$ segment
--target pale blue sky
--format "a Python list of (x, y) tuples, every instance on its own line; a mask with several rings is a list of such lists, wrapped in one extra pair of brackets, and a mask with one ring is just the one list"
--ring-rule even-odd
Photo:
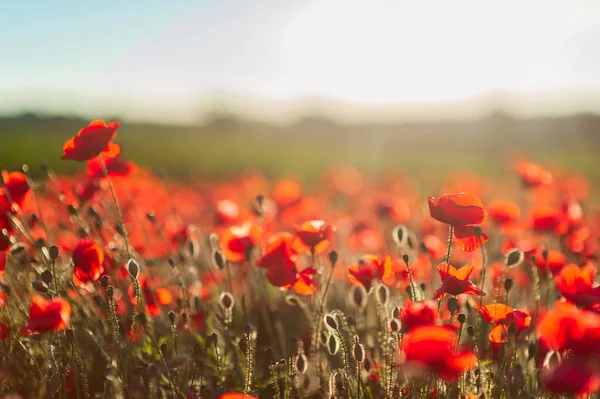
[(319, 97), (347, 103), (386, 107), (395, 104), (435, 104), (464, 101), (499, 92), (561, 102), (561, 95), (579, 103), (600, 90), (600, 3), (594, 0), (246, 0), (56, 0), (0, 0), (0, 89), (6, 99), (0, 111), (39, 107), (54, 112), (120, 112), (138, 117), (160, 111), (166, 119), (186, 118), (197, 110), (199, 99), (217, 92), (249, 98), (270, 102)]

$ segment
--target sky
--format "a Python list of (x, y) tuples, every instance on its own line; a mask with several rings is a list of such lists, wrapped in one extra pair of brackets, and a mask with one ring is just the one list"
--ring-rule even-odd
[(115, 113), (136, 119), (193, 121), (202, 110), (223, 106), (264, 115), (287, 114), (302, 106), (326, 109), (343, 114), (392, 114), (399, 110), (427, 116), (442, 110), (468, 112), (483, 100), (527, 113), (574, 112), (584, 110), (600, 111), (600, 2), (591, 0), (253, 0), (55, 0), (0, 0), (0, 90), (5, 100), (0, 103), (0, 114), (28, 109), (57, 113)]

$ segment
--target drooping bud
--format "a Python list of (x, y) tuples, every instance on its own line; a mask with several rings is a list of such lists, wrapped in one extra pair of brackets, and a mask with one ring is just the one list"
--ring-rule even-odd
[(450, 312), (453, 314), (457, 311), (458, 307), (458, 301), (457, 299), (453, 297), (448, 299), (447, 306)]
[(175, 323), (176, 316), (174, 311), (169, 311), (168, 315), (171, 325), (174, 325)]
[(225, 261), (220, 251), (215, 251), (213, 255), (214, 261), (217, 266), (219, 270), (223, 270), (225, 266)]
[(220, 304), (224, 310), (229, 311), (234, 307), (235, 303), (235, 299), (231, 293), (227, 292), (222, 292), (220, 296), (219, 301)]
[(328, 253), (328, 257), (330, 262), (332, 266), (337, 264), (338, 258), (338, 252), (334, 250), (333, 250)]
[(48, 248), (48, 253), (50, 258), (53, 262), (57, 260), (59, 256), (59, 248), (56, 246), (50, 246), (52, 247)]
[(305, 374), (308, 368), (308, 363), (306, 355), (303, 353), (296, 357), (295, 367), (298, 374), (301, 375)]
[(365, 352), (364, 345), (360, 344), (358, 336), (355, 335), (354, 338), (353, 353), (354, 357), (357, 362), (361, 363), (364, 361), (365, 357)]
[(524, 253), (520, 249), (514, 248), (509, 251), (506, 256), (505, 261), (505, 265), (508, 267), (514, 267), (518, 266), (523, 262), (524, 258)]
[(44, 283), (49, 284), (52, 282), (53, 278), (52, 274), (49, 270), (45, 270), (41, 275), (41, 279)]
[(390, 330), (393, 332), (400, 332), (401, 328), (401, 324), (400, 320), (396, 318), (392, 318), (390, 322)]
[(401, 317), (401, 308), (397, 306), (393, 308), (392, 313), (392, 317), (398, 319)]
[(513, 286), (513, 282), (514, 282), (512, 278), (506, 278), (504, 281), (504, 288), (506, 293), (508, 294), (511, 290)]
[(351, 299), (351, 303), (358, 309), (364, 309), (367, 304), (367, 293), (364, 287), (358, 285), (354, 285), (350, 292)]
[(464, 313), (460, 313), (457, 318), (457, 320), (458, 320), (460, 324), (464, 324), (466, 320), (466, 315)]
[(44, 293), (48, 291), (48, 287), (46, 283), (44, 281), (37, 279), (32, 282), (32, 287), (37, 291), (41, 293)]
[(325, 314), (324, 320), (325, 324), (331, 328), (331, 329), (336, 330), (338, 329), (338, 324), (334, 317), (332, 315), (328, 314), (326, 316)]
[(132, 258), (128, 261), (127, 266), (129, 273), (133, 279), (137, 279), (139, 274), (139, 266), (136, 260)]

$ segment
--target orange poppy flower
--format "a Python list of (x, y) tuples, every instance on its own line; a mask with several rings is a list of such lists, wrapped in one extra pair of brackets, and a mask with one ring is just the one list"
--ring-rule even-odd
[(457, 245), (462, 249), (467, 252), (472, 252), (479, 248), (489, 240), (489, 238), (486, 234), (482, 232), (478, 237), (475, 231), (475, 226), (454, 226), (454, 236), (456, 240)]
[(472, 193), (462, 193), (449, 195), (445, 194), (436, 200), (430, 196), (428, 200), (431, 217), (443, 223), (455, 226), (475, 225), (483, 223), (486, 219), (487, 215), (480, 200)]
[(261, 229), (249, 220), (243, 224), (239, 226), (231, 226), (225, 230), (221, 237), (221, 242), (223, 246), (223, 251), (227, 259), (232, 262), (238, 262), (246, 260), (251, 250), (255, 247), (259, 240), (261, 235)]
[(312, 221), (307, 221), (301, 224), (300, 227), (296, 227), (296, 237), (305, 247), (305, 252), (309, 252), (314, 249), (315, 254), (319, 254), (325, 251), (329, 245), (336, 227), (325, 223), (327, 222), (320, 220), (310, 220)]
[(457, 340), (456, 333), (451, 329), (445, 326), (420, 326), (411, 331), (404, 339), (403, 347), (406, 357), (407, 365), (425, 371), (430, 371), (438, 375), (443, 379), (449, 381), (457, 379), (462, 373), (475, 367), (477, 359), (474, 353), (470, 350), (464, 350), (457, 353), (455, 349)]
[(76, 135), (65, 142), (63, 149), (62, 159), (66, 160), (81, 161), (87, 161), (97, 156), (106, 149), (109, 143), (116, 135), (117, 130), (120, 126), (120, 122), (112, 122), (108, 124), (101, 120), (94, 120), (86, 127), (80, 130)]
[(600, 285), (594, 287), (593, 285), (596, 268), (591, 265), (587, 265), (581, 268), (574, 264), (569, 264), (563, 268), (555, 278), (555, 284), (562, 295), (569, 301), (581, 307), (588, 307), (600, 303)]
[(553, 274), (557, 273), (562, 269), (566, 262), (566, 258), (564, 254), (558, 251), (552, 250), (547, 250), (547, 259), (544, 259), (544, 251), (540, 247), (535, 253), (535, 262), (536, 266), (539, 270), (547, 272), (549, 271)]
[(529, 162), (523, 162), (518, 165), (517, 173), (520, 175), (522, 184), (526, 187), (533, 188), (544, 185), (548, 185), (552, 183), (553, 178), (551, 173), (540, 166), (536, 164)]
[(52, 331), (57, 331), (66, 329), (69, 325), (71, 312), (71, 308), (68, 302), (63, 298), (47, 299), (36, 294), (32, 299), (29, 311), (29, 319), (25, 325), (21, 328), (21, 334), (28, 335), (38, 333), (44, 333)]
[(362, 255), (357, 262), (348, 267), (348, 279), (354, 284), (363, 286), (367, 291), (371, 288), (374, 281), (381, 280), (394, 274), (391, 257), (387, 256), (380, 259), (375, 255)]
[(474, 268), (474, 265), (467, 265), (458, 269), (447, 263), (443, 262), (437, 266), (442, 282), (441, 287), (436, 290), (434, 294), (434, 299), (438, 299), (443, 298), (446, 294), (455, 295), (466, 294), (479, 296), (483, 296), (485, 295), (469, 278)]
[(499, 225), (503, 226), (509, 224), (517, 222), (520, 218), (521, 215), (519, 206), (515, 202), (507, 200), (496, 200), (489, 203), (489, 204), (486, 208), (489, 216), (493, 221)]
[(550, 349), (563, 353), (569, 351), (572, 355), (584, 358), (590, 356), (596, 356), (600, 355), (600, 315), (593, 312), (579, 309), (575, 307), (562, 306), (549, 310), (538, 324), (536, 329), (538, 336), (545, 344)]
[(297, 203), (301, 200), (302, 196), (302, 189), (300, 185), (295, 181), (290, 179), (282, 179), (275, 184), (272, 191), (272, 197), (276, 203), (279, 207), (284, 208), (291, 206)]
[(475, 309), (478, 310), (486, 322), (495, 326), (488, 335), (489, 340), (496, 344), (503, 343), (508, 341), (508, 330), (510, 325), (514, 324), (518, 332), (528, 329), (531, 322), (531, 318), (527, 313), (513, 309), (506, 305), (497, 303), (481, 307), (477, 304), (474, 304)]
[(435, 302), (431, 300), (427, 300), (422, 302), (414, 302), (407, 300), (404, 307), (401, 309), (400, 316), (403, 328), (405, 332), (409, 333), (417, 327), (428, 325), (434, 325), (436, 320), (436, 308), (437, 306)]
[(75, 285), (82, 286), (90, 282), (98, 280), (104, 272), (104, 250), (92, 240), (82, 239), (78, 243), (72, 254), (72, 258), (74, 266), (73, 280)]

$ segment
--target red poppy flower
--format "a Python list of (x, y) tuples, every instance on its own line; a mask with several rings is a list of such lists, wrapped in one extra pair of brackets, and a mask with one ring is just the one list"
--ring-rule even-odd
[(239, 226), (232, 226), (226, 229), (221, 238), (223, 252), (228, 260), (234, 262), (239, 262), (247, 259), (250, 252), (259, 241), (261, 233), (260, 229), (253, 222), (249, 221)]
[(542, 205), (532, 209), (529, 216), (531, 228), (539, 232), (554, 232), (561, 234), (565, 232), (567, 225), (561, 214), (560, 210), (546, 205)]
[(67, 328), (70, 322), (71, 308), (68, 302), (63, 298), (46, 299), (42, 296), (36, 295), (32, 299), (29, 311), (29, 319), (25, 325), (21, 328), (21, 334), (28, 335), (38, 333), (46, 333), (46, 332), (63, 330)]
[(63, 148), (63, 152), (62, 159), (77, 161), (87, 161), (97, 156), (106, 149), (110, 141), (116, 136), (116, 132), (120, 125), (119, 121), (107, 124), (101, 120), (94, 120), (86, 127), (80, 130), (77, 135), (67, 140)]
[(380, 259), (375, 255), (362, 255), (356, 263), (352, 264), (348, 269), (348, 279), (354, 284), (363, 286), (366, 290), (370, 289), (374, 281), (380, 281), (386, 277), (393, 276), (394, 272), (391, 258), (388, 255)]
[(501, 226), (517, 222), (520, 218), (520, 208), (515, 202), (507, 200), (495, 200), (490, 203), (486, 208), (490, 218), (499, 225)]
[(294, 236), (290, 233), (283, 232), (276, 234), (269, 239), (263, 253), (261, 259), (257, 262), (258, 266), (269, 269), (271, 266), (283, 264), (287, 259), (294, 260), (297, 255), (303, 251), (303, 246), (300, 246), (298, 241), (294, 240)]
[[(112, 177), (126, 177), (135, 173), (138, 169), (134, 163), (124, 160), (121, 155), (121, 149), (119, 145), (111, 143), (109, 143), (105, 151), (100, 154), (105, 165), (109, 176)], [(105, 177), (100, 161), (96, 158), (91, 158), (87, 164), (87, 176), (91, 179), (97, 179)]]
[(531, 322), (531, 318), (527, 313), (517, 310), (515, 310), (506, 305), (497, 303), (481, 307), (475, 303), (474, 308), (478, 310), (486, 322), (495, 326), (490, 332), (488, 336), (489, 340), (496, 344), (503, 343), (508, 341), (508, 330), (510, 325), (514, 324), (518, 332), (528, 329)]
[(578, 359), (569, 359), (549, 369), (542, 370), (541, 379), (543, 387), (550, 392), (561, 395), (576, 395), (580, 397), (597, 392), (600, 388), (600, 369), (596, 363), (589, 361), (581, 361)]
[(581, 268), (574, 264), (569, 264), (563, 268), (555, 278), (555, 284), (562, 295), (569, 301), (581, 307), (588, 307), (600, 303), (600, 285), (594, 287), (593, 285), (596, 268), (590, 265)]
[(83, 239), (78, 242), (76, 247), (73, 251), (72, 258), (74, 266), (74, 274), (73, 276), (74, 284), (78, 286), (82, 286), (90, 282), (98, 280), (104, 271), (104, 252), (101, 247), (91, 240)]
[(12, 172), (2, 171), (2, 176), (4, 183), (4, 189), (10, 197), (10, 201), (14, 204), (18, 205), (19, 209), (23, 209), (27, 199), (30, 192), (30, 188), (25, 175), (21, 172)]
[(558, 251), (552, 250), (548, 250), (546, 260), (544, 256), (544, 252), (541, 248), (536, 251), (535, 255), (536, 267), (540, 270), (545, 272), (549, 271), (553, 274), (557, 273), (562, 269), (566, 262), (566, 258), (564, 254)]
[(455, 226), (475, 225), (480, 224), (485, 221), (487, 214), (481, 202), (474, 194), (468, 193), (460, 193), (451, 195), (445, 194), (436, 200), (430, 196), (428, 200), (431, 217), (443, 223)]
[(575, 307), (562, 306), (553, 309), (548, 312), (538, 324), (536, 329), (541, 341), (542, 337), (544, 342), (548, 348), (562, 353), (569, 352), (573, 355), (583, 358), (590, 356), (596, 356), (600, 355), (600, 315), (589, 311), (581, 310)]
[(526, 187), (533, 188), (544, 185), (548, 185), (552, 183), (553, 178), (551, 173), (540, 166), (536, 164), (529, 162), (523, 162), (519, 164), (517, 172), (520, 175), (522, 184)]
[(435, 302), (431, 300), (427, 300), (422, 302), (414, 302), (406, 300), (404, 307), (401, 310), (400, 318), (405, 332), (409, 333), (416, 328), (425, 325), (434, 325), (436, 320), (436, 308), (437, 306)]
[(479, 296), (483, 296), (485, 295), (473, 282), (469, 280), (470, 275), (474, 269), (474, 265), (467, 265), (458, 269), (444, 262), (437, 266), (442, 281), (442, 285), (434, 294), (434, 299), (438, 299), (442, 298), (447, 294), (454, 295), (467, 294)]
[(456, 346), (457, 338), (455, 332), (451, 329), (445, 326), (422, 326), (414, 329), (404, 339), (403, 347), (406, 357), (407, 364), (412, 368), (435, 373), (445, 380), (450, 381), (457, 379), (462, 373), (475, 367), (477, 359), (474, 353), (470, 350), (456, 351)]
[(319, 254), (325, 251), (325, 250), (329, 245), (336, 227), (325, 223), (327, 222), (320, 220), (312, 220), (302, 223), (301, 227), (296, 227), (296, 235), (299, 240), (305, 247), (305, 252), (310, 252), (314, 247), (315, 254)]

